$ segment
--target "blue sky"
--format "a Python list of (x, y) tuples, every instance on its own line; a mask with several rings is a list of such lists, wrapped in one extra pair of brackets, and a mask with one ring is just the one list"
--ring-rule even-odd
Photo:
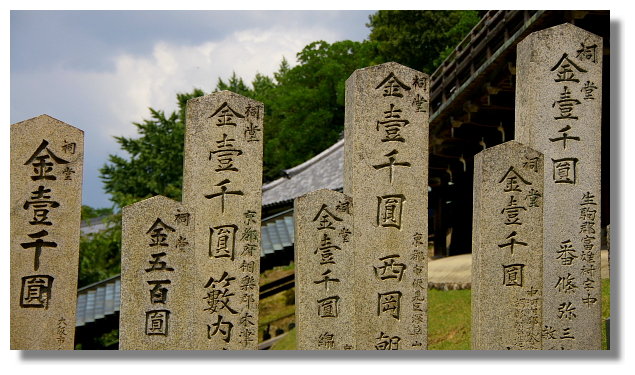
[(109, 153), (124, 156), (113, 136), (137, 136), (133, 123), (149, 117), (149, 107), (170, 112), (176, 108), (176, 94), (200, 88), (208, 93), (214, 89), (218, 78), (227, 79), (234, 71), (248, 83), (258, 73), (270, 75), (276, 70), (284, 56), (294, 66), (296, 53), (315, 39), (330, 42), (347, 39), (360, 41), (367, 38), (369, 30), (365, 25), (373, 11), (54, 11), (10, 11), (10, 123), (16, 123), (45, 113), (85, 131), (85, 162), (83, 203), (95, 207), (108, 207), (112, 205), (103, 189), (98, 170), (107, 162)]

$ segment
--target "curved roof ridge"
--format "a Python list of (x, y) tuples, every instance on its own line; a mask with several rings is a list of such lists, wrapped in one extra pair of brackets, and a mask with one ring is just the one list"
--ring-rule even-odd
[(288, 178), (282, 177), (267, 183), (262, 186), (262, 190), (265, 191), (270, 189), (278, 185)]
[(284, 171), (286, 175), (263, 186), (262, 202), (264, 207), (275, 205), (292, 203), (295, 198), (312, 191), (324, 188), (334, 189), (342, 187), (343, 183), (344, 140), (339, 140), (325, 150), (307, 161), (294, 167)]

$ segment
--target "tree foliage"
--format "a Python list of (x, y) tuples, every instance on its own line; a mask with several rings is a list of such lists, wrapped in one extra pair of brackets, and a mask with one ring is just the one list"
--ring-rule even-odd
[(307, 45), (297, 56), (298, 65), (290, 69), (285, 59), (275, 75), (277, 84), (261, 97), (267, 109), (265, 120), (264, 176), (268, 181), (279, 177), (282, 170), (292, 167), (306, 160), (327, 148), (337, 140), (343, 130), (344, 120), (345, 80), (357, 69), (371, 65), (375, 50), (370, 42), (341, 41), (330, 44), (320, 40)]
[[(264, 148), (264, 180), (269, 181), (280, 177), (282, 171), (305, 161), (332, 145), (342, 134), (344, 123), (345, 81), (357, 69), (388, 61), (395, 61), (413, 68), (431, 73), (479, 20), (481, 13), (474, 11), (380, 11), (371, 16), (367, 26), (371, 28), (369, 39), (362, 42), (346, 41), (331, 43), (317, 41), (309, 44), (296, 55), (298, 64), (292, 67), (285, 58), (271, 77), (257, 73), (250, 86), (234, 73), (227, 80), (219, 79), (214, 91), (228, 90), (265, 103)], [(110, 155), (109, 162), (99, 170), (105, 189), (118, 209), (148, 197), (162, 195), (177, 200), (181, 200), (186, 106), (187, 100), (204, 95), (203, 90), (195, 89), (191, 92), (177, 94), (178, 109), (167, 116), (163, 110), (150, 108), (150, 118), (135, 124), (138, 134), (137, 138), (115, 137), (126, 156)], [(82, 238), (81, 253), (80, 284), (94, 282), (119, 272), (119, 250), (121, 239), (121, 216), (117, 213), (109, 218), (108, 230)], [(85, 216), (96, 215), (95, 209), (86, 208)]]
[(263, 173), (265, 182), (279, 177), (284, 169), (290, 168), (319, 153), (337, 140), (343, 130), (345, 82), (354, 70), (371, 65), (376, 54), (373, 44), (367, 41), (363, 42), (343, 41), (330, 44), (323, 41), (317, 41), (309, 44), (297, 54), (298, 65), (291, 67), (285, 58), (281, 62), (278, 71), (273, 74), (273, 78), (258, 73), (249, 87), (235, 72), (227, 81), (219, 78), (215, 91), (227, 90), (261, 101), (265, 105), (264, 154)]
[(194, 89), (191, 93), (177, 94), (178, 111), (173, 112), (167, 117), (163, 111), (150, 108), (151, 118), (145, 120), (141, 123), (134, 123), (140, 136), (136, 138), (115, 137), (121, 147), (130, 157), (126, 158), (116, 155), (109, 155), (109, 164), (101, 168), (100, 175), (104, 183), (105, 191), (111, 195), (111, 200), (120, 208), (145, 198), (157, 195), (163, 195), (170, 198), (180, 200), (181, 196), (185, 119), (185, 109), (187, 100), (205, 94), (199, 89)]
[(368, 27), (372, 29), (368, 39), (377, 43), (378, 49), (378, 61), (383, 62), (394, 61), (429, 74), (433, 72), (478, 22), (484, 13), (483, 11), (464, 11), (456, 10), (444, 11), (422, 10), (380, 10), (369, 17)]
[(226, 84), (223, 80), (219, 77), (215, 92), (226, 90), (231, 91), (240, 95), (248, 97), (253, 97), (254, 91), (247, 86), (244, 82), (242, 78), (238, 77), (234, 71)]
[(80, 287), (96, 282), (117, 274), (120, 270), (120, 266), (119, 247), (121, 235), (119, 222), (120, 216), (113, 216), (113, 208), (95, 208), (82, 204), (81, 221), (88, 223), (93, 219), (102, 218), (102, 223), (105, 224), (107, 229), (101, 232), (80, 236), (80, 251), (79, 278), (78, 283)]
[[(343, 131), (344, 113), (345, 81), (357, 69), (388, 61), (395, 61), (413, 68), (431, 72), (479, 20), (479, 11), (379, 11), (369, 17), (370, 39), (362, 42), (342, 41), (331, 44), (323, 41), (312, 42), (296, 55), (298, 64), (292, 67), (284, 58), (273, 77), (257, 74), (250, 86), (234, 73), (226, 81), (220, 78), (214, 91), (229, 90), (262, 102), (265, 106), (264, 149), (264, 177), (266, 181), (278, 178), (283, 170), (294, 166), (321, 152), (335, 142)], [(150, 118), (135, 124), (139, 138), (115, 137), (128, 158), (110, 154), (109, 163), (100, 170), (106, 191), (117, 206), (122, 207), (144, 198), (159, 194), (175, 199), (180, 199), (182, 183), (183, 145), (186, 100), (205, 94), (197, 88), (190, 93), (177, 94), (178, 110), (169, 115), (160, 110), (150, 108)]]
[(96, 218), (110, 215), (114, 214), (112, 208), (94, 208), (86, 205), (82, 205), (81, 210), (81, 217), (82, 221)]
[[(163, 195), (176, 200), (181, 200), (184, 129), (186, 115), (185, 110), (187, 100), (203, 95), (203, 91), (195, 88), (191, 93), (177, 94), (178, 110), (173, 112), (167, 117), (163, 111), (150, 109), (151, 118), (139, 123), (134, 123), (140, 136), (136, 138), (115, 137), (121, 148), (128, 154), (128, 158), (116, 155), (109, 155), (109, 163), (100, 169), (100, 176), (115, 206), (120, 209), (137, 201), (157, 195)], [(103, 221), (107, 228), (99, 232), (81, 236), (80, 242), (80, 260), (79, 285), (83, 286), (115, 275), (120, 272), (121, 212), (113, 213), (113, 209), (95, 209), (88, 206), (82, 206), (82, 220), (109, 214)]]
[(85, 286), (105, 279), (111, 277), (120, 273), (120, 255), (121, 233), (121, 214), (114, 214), (104, 218), (102, 222), (106, 225), (106, 229), (95, 233), (80, 236), (80, 252), (79, 275), (78, 283), (79, 287)]

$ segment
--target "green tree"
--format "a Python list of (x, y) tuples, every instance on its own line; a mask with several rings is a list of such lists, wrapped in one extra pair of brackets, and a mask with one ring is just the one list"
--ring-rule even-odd
[[(265, 137), (264, 174), (266, 179), (276, 179), (282, 170), (297, 165), (325, 149), (338, 139), (343, 129), (344, 113), (345, 81), (354, 70), (385, 61), (396, 61), (415, 68), (430, 71), (463, 37), (479, 19), (480, 13), (476, 11), (379, 11), (370, 17), (370, 42), (341, 41), (330, 44), (321, 40), (311, 43), (297, 54), (298, 65), (292, 67), (283, 59), (273, 79), (265, 75), (257, 74), (250, 87), (234, 73), (226, 82), (220, 78), (215, 91), (228, 90), (262, 101), (265, 105)], [(196, 89), (190, 93), (177, 94), (178, 110), (167, 116), (163, 111), (150, 108), (150, 119), (134, 124), (140, 137), (136, 138), (115, 137), (128, 158), (110, 154), (109, 162), (100, 170), (105, 189), (111, 196), (111, 200), (120, 208), (144, 198), (159, 194), (175, 199), (181, 197), (185, 107), (187, 100), (204, 94), (202, 90)]]
[[(263, 74), (257, 73), (252, 83), (253, 88), (251, 98), (264, 103), (271, 103), (271, 97), (272, 93), (276, 86), (275, 80)], [(269, 112), (270, 114), (270, 108), (264, 109)]]
[(214, 91), (215, 92), (226, 90), (231, 91), (240, 95), (248, 97), (253, 97), (253, 92), (244, 82), (242, 78), (236, 76), (234, 71), (226, 84), (220, 77), (218, 80), (216, 88)]
[[(127, 205), (155, 195), (163, 195), (176, 200), (181, 200), (185, 111), (187, 100), (205, 94), (199, 89), (194, 89), (191, 93), (177, 94), (178, 110), (167, 116), (161, 111), (150, 108), (151, 118), (139, 123), (134, 123), (140, 136), (136, 138), (116, 137), (121, 149), (128, 154), (128, 158), (116, 155), (109, 155), (109, 162), (100, 169), (100, 176), (116, 208), (120, 209)], [(120, 272), (121, 224), (121, 212), (113, 213), (113, 209), (95, 209), (88, 206), (82, 206), (82, 220), (109, 214), (104, 220), (105, 229), (95, 233), (83, 235), (80, 240), (80, 258), (79, 285), (83, 286), (115, 275)]]
[(268, 181), (279, 177), (282, 170), (292, 167), (308, 159), (333, 144), (343, 131), (344, 116), (345, 80), (357, 69), (371, 65), (376, 52), (371, 42), (342, 41), (330, 44), (322, 40), (308, 44), (297, 56), (298, 64), (291, 69), (285, 59), (274, 76), (277, 83), (263, 99), (265, 107), (269, 109), (265, 118), (264, 175)]
[(79, 287), (85, 286), (105, 279), (116, 275), (120, 273), (120, 255), (121, 233), (121, 214), (114, 214), (104, 218), (102, 223), (106, 225), (106, 229), (93, 233), (80, 236), (80, 250), (79, 273), (78, 283)]
[[(344, 123), (345, 82), (355, 70), (378, 63), (393, 61), (430, 73), (478, 21), (482, 13), (475, 11), (379, 11), (370, 17), (371, 39), (363, 42), (343, 41), (332, 43), (317, 41), (309, 44), (296, 55), (298, 64), (292, 68), (285, 58), (271, 78), (257, 73), (250, 87), (234, 73), (227, 80), (219, 79), (215, 91), (229, 90), (262, 102), (265, 106), (264, 149), (264, 180), (272, 180), (279, 177), (282, 171), (305, 161), (332, 145), (342, 134)], [(126, 156), (110, 155), (109, 162), (99, 170), (106, 191), (117, 209), (158, 194), (177, 200), (181, 199), (184, 138), (187, 100), (204, 95), (203, 90), (195, 89), (189, 93), (177, 94), (178, 110), (166, 115), (163, 111), (150, 108), (150, 118), (134, 124), (139, 134), (137, 138), (115, 137)], [(110, 216), (108, 230), (82, 238), (80, 280), (85, 283), (97, 281), (119, 272), (119, 251), (121, 239), (121, 214)], [(86, 209), (86, 215), (96, 215), (92, 210)]]
[(371, 30), (369, 40), (377, 43), (378, 55), (377, 62), (383, 62), (394, 61), (429, 74), (433, 72), (478, 22), (485, 11), (468, 11), (452, 10), (448, 11), (418, 10), (380, 10), (369, 17), (369, 21), (367, 25)]
[(86, 205), (82, 205), (81, 212), (81, 217), (82, 221), (111, 215), (113, 214), (113, 208), (94, 208), (90, 206)]
[(120, 208), (145, 198), (157, 195), (162, 195), (177, 200), (181, 200), (185, 117), (186, 100), (204, 95), (203, 90), (195, 89), (191, 93), (177, 94), (178, 110), (168, 116), (162, 111), (150, 108), (151, 118), (145, 120), (141, 123), (134, 123), (141, 137), (135, 138), (115, 137), (121, 148), (129, 155), (129, 159), (116, 155), (109, 155), (109, 163), (100, 169), (100, 177), (104, 183), (105, 191), (111, 195), (111, 200)]

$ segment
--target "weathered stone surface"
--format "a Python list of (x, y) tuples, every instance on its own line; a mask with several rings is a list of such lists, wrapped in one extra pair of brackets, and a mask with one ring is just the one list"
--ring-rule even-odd
[(544, 277), (544, 320), (543, 349), (601, 349), (600, 225), (601, 127), (602, 74), (602, 39), (570, 24), (563, 24), (530, 35), (518, 45), (516, 104), (516, 140), (544, 153), (546, 164), (544, 202)]
[(192, 303), (193, 288), (192, 277), (195, 267), (193, 237), (194, 217), (181, 203), (162, 196), (156, 196), (124, 207), (122, 220), (121, 297), (119, 341), (119, 348), (125, 350), (181, 350), (190, 348), (193, 312)]
[(81, 192), (83, 172), (83, 131), (48, 116), (41, 116), (11, 125), (10, 164), (11, 205), (10, 209), (11, 299), (11, 349), (24, 350), (40, 350), (73, 349), (74, 341), (81, 206)]
[(341, 193), (327, 189), (323, 189), (296, 198), (294, 208), (295, 232), (295, 278), (296, 300), (297, 344), (299, 350), (346, 350), (355, 348), (355, 337), (350, 333), (354, 324), (355, 304), (353, 292), (354, 280), (354, 257), (351, 239), (354, 229), (352, 225), (352, 199)]
[(516, 350), (541, 349), (543, 270), (543, 191), (544, 159), (542, 154), (513, 140), (483, 151), (475, 156), (472, 264), (472, 350)]
[(427, 242), (428, 120), (429, 79), (427, 75), (395, 63), (387, 63), (355, 71), (346, 82), (345, 154), (344, 192), (352, 198), (355, 206), (353, 242), (355, 257), (357, 312), (356, 335), (357, 349), (427, 349)]
[(259, 266), (261, 247), (260, 240), (263, 132), (264, 107), (261, 103), (228, 91), (224, 91), (189, 100), (187, 110), (184, 165), (183, 202), (191, 208), (196, 219), (195, 236), (195, 262), (199, 268), (195, 281), (195, 324), (193, 338), (193, 349), (257, 349), (258, 335)]

